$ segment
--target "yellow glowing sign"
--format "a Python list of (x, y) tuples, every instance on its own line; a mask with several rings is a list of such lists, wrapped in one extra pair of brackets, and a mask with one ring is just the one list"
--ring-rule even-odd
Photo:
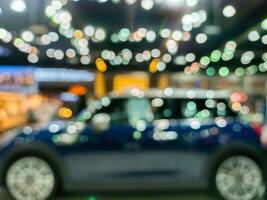
[(149, 78), (147, 74), (139, 73), (134, 73), (130, 74), (116, 75), (114, 78), (113, 87), (114, 91), (119, 92), (120, 92), (133, 88), (137, 88), (141, 90), (145, 90), (149, 88), (150, 82)]

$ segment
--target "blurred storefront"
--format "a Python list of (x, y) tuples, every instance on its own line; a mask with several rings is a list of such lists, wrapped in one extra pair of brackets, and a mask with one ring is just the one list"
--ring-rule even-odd
[(0, 68), (0, 132), (23, 124), (27, 123), (29, 111), (35, 109), (39, 106), (42, 97), (38, 93), (38, 83), (34, 79), (34, 73), (33, 68), (25, 67), (4, 66)]
[(74, 114), (80, 110), (79, 106), (83, 108), (86, 106), (86, 96), (89, 90), (91, 83), (94, 79), (94, 75), (86, 70), (73, 70), (61, 68), (39, 68), (15, 66), (1, 66), (0, 71), (0, 132), (29, 123), (40, 122), (46, 122), (59, 115), (64, 118), (72, 117), (72, 115), (63, 115), (59, 112), (60, 108), (71, 109)]

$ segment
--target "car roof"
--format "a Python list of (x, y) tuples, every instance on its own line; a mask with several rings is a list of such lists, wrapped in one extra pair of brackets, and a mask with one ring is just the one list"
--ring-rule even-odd
[(229, 98), (232, 93), (231, 91), (227, 90), (214, 90), (194, 89), (179, 89), (167, 88), (163, 90), (159, 89), (140, 90), (135, 88), (133, 89), (128, 90), (121, 92), (113, 92), (108, 95), (111, 99), (126, 98), (136, 97), (139, 98), (165, 98), (190, 99), (229, 99)]

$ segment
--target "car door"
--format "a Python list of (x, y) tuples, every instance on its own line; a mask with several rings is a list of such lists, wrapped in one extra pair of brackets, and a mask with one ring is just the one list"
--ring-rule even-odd
[(154, 117), (153, 121), (143, 132), (142, 151), (143, 157), (150, 171), (151, 176), (148, 177), (155, 183), (161, 184), (165, 182), (170, 182), (180, 184), (193, 183), (197, 180), (201, 180), (206, 162), (208, 157), (201, 143), (202, 142), (200, 137), (196, 137), (194, 136), (200, 133), (201, 125), (197, 120), (192, 124), (199, 123), (198, 129), (194, 129), (191, 122), (195, 119), (186, 119), (183, 108), (191, 100), (170, 98), (154, 98), (150, 99)]
[[(138, 121), (146, 121), (147, 118), (151, 118), (151, 113), (144, 111), (149, 110), (148, 100), (122, 98), (111, 99), (108, 105), (102, 103), (102, 105), (97, 104), (97, 110), (87, 124), (85, 129), (79, 134), (80, 139), (75, 145), (66, 148), (69, 150), (65, 157), (72, 181), (84, 184), (101, 184), (105, 183), (109, 184), (124, 183), (135, 183), (142, 174), (149, 169), (149, 166), (144, 163), (145, 158), (141, 148), (142, 144), (142, 140), (139, 140), (141, 136), (137, 131), (135, 123)], [(82, 144), (81, 141), (87, 141)]]

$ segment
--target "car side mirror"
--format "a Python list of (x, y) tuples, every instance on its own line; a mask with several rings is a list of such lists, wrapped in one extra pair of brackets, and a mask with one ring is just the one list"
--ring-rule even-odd
[(91, 122), (93, 130), (99, 133), (100, 132), (104, 132), (108, 130), (110, 126), (110, 123), (111, 119), (109, 115), (105, 113), (100, 113), (93, 116), (93, 117)]

